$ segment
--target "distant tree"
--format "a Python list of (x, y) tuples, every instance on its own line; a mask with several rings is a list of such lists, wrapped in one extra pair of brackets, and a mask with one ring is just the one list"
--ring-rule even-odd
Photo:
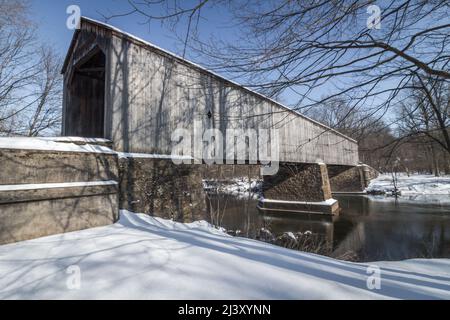
[(393, 158), (392, 148), (390, 142), (395, 141), (395, 137), (385, 122), (362, 110), (356, 110), (350, 107), (348, 101), (341, 97), (336, 97), (320, 105), (304, 111), (306, 115), (325, 124), (330, 127), (339, 131), (358, 141), (361, 161), (377, 169), (382, 170)]
[[(441, 161), (446, 171), (450, 164), (446, 163), (450, 152), (450, 86), (446, 83), (429, 79), (425, 80), (420, 77), (415, 86), (410, 92), (410, 98), (400, 105), (398, 124), (401, 138), (409, 143), (421, 144), (427, 151), (434, 174), (439, 175), (439, 164)], [(440, 151), (443, 151), (448, 155), (443, 157)]]

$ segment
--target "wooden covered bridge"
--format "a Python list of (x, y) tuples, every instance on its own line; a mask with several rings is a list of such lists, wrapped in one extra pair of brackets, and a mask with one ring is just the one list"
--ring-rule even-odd
[[(276, 129), (278, 133), (278, 158), (280, 168), (277, 174), (264, 177), (264, 200), (261, 204), (261, 209), (293, 210), (311, 212), (336, 212), (338, 205), (332, 198), (332, 192), (362, 191), (369, 178), (363, 167), (358, 166), (358, 146), (356, 141), (324, 125), (302, 115), (273, 100), (226, 79), (195, 64), (109, 25), (82, 17), (80, 28), (75, 33), (63, 67), (64, 84), (63, 124), (62, 135), (67, 136), (105, 138), (112, 141), (114, 150), (147, 158), (151, 154), (171, 156), (173, 145), (171, 135), (176, 128), (183, 128), (192, 131), (194, 122), (200, 122), (204, 130), (216, 128), (223, 132), (229, 129)], [(333, 191), (329, 182), (337, 188)]]

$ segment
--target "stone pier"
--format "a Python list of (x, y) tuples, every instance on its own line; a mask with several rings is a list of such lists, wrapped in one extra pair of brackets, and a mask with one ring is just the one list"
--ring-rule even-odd
[(331, 189), (333, 194), (359, 194), (364, 193), (364, 191), (368, 186), (371, 180), (378, 176), (378, 172), (369, 166), (367, 165), (350, 166), (328, 165), (328, 171)]
[(134, 212), (145, 213), (167, 219), (173, 219), (180, 222), (190, 222), (206, 219), (206, 205), (205, 194), (203, 190), (201, 171), (201, 165), (175, 165), (169, 156), (150, 157), (134, 155), (130, 157), (124, 156), (119, 159), (120, 191), (120, 208), (129, 210)]
[(260, 210), (270, 212), (286, 212), (310, 214), (320, 214), (333, 215), (338, 214), (339, 208), (338, 202), (332, 198), (330, 185), (328, 175), (327, 166), (321, 163), (311, 164), (285, 164), (280, 164), (280, 170), (276, 175), (264, 177), (263, 188), (263, 197), (258, 206)]

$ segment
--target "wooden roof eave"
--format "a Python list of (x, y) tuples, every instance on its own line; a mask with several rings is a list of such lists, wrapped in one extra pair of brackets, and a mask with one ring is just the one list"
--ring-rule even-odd
[(65, 57), (63, 65), (61, 70), (61, 74), (65, 74), (66, 70), (67, 72), (67, 67), (72, 56), (77, 40), (80, 33), (81, 29), (76, 29), (73, 36), (67, 53)]

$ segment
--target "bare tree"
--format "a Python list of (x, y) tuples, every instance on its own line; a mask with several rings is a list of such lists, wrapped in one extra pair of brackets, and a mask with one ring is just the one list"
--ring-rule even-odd
[[(368, 17), (367, 8), (376, 1), (275, 1), (264, 4), (250, 0), (241, 5), (232, 6), (235, 18), (245, 32), (241, 45), (222, 43), (215, 41), (207, 43), (201, 42), (198, 48), (216, 62), (215, 67), (228, 72), (233, 71), (252, 80), (248, 85), (274, 93), (288, 89), (294, 90), (302, 97), (307, 97), (297, 108), (306, 108), (340, 96), (351, 99), (355, 107), (377, 96), (387, 97), (375, 107), (385, 107), (394, 101), (401, 89), (407, 89), (416, 73), (434, 77), (446, 82), (450, 79), (448, 49), (448, 40), (450, 24), (444, 23), (449, 7), (448, 1), (395, 1), (385, 2), (382, 13), (380, 29), (369, 29), (366, 24)], [(313, 99), (313, 92), (321, 88), (331, 89), (330, 82), (335, 88), (333, 94), (328, 94), (325, 98)]]
[(425, 149), (429, 155), (430, 162), (432, 165), (432, 171), (435, 175), (439, 175), (439, 162), (443, 162), (445, 171), (448, 166), (445, 155), (443, 161), (438, 160), (443, 157), (438, 150), (442, 150), (450, 156), (450, 86), (442, 82), (436, 81), (430, 78), (424, 79), (419, 75), (415, 88), (410, 91), (411, 98), (402, 103), (400, 107), (398, 124), (401, 137), (408, 143), (421, 144)]
[(343, 97), (335, 97), (335, 98), (328, 100), (321, 104), (304, 110), (303, 113), (308, 116), (357, 140), (361, 140), (372, 132), (376, 132), (385, 125), (382, 121), (368, 114), (363, 108), (358, 109), (350, 107), (350, 100)]
[[(15, 3), (8, 1), (0, 1), (0, 7), (2, 14), (0, 21), (0, 128), (3, 133), (10, 133), (13, 129), (14, 120), (19, 113), (28, 106), (18, 106), (27, 98), (24, 90), (31, 82), (33, 78), (37, 73), (36, 66), (38, 65), (28, 63), (32, 60), (33, 53), (29, 44), (35, 40), (30, 30), (27, 26), (29, 22), (23, 22), (26, 15), (26, 7), (20, 2)], [(17, 25), (16, 21), (23, 21)]]
[(29, 3), (23, 0), (13, 1), (2, 0), (0, 4), (0, 10), (3, 14), (0, 18), (0, 135), (21, 135), (36, 136), (53, 129), (58, 126), (60, 121), (59, 110), (61, 106), (60, 98), (61, 78), (59, 73), (60, 63), (54, 52), (51, 48), (39, 45), (37, 37), (34, 31), (36, 26), (28, 18)]
[[(406, 75), (411, 76), (407, 71), (414, 70), (444, 79), (450, 79), (450, 73), (448, 69), (448, 38), (450, 26), (447, 17), (450, 4), (444, 0), (418, 0), (388, 1), (383, 3), (380, 29), (369, 29), (366, 24), (368, 19), (367, 8), (377, 1), (346, 1), (342, 0), (330, 1), (261, 1), (249, 0), (236, 3), (227, 1), (209, 0), (198, 1), (196, 5), (186, 6), (180, 1), (127, 0), (132, 9), (125, 14), (137, 14), (146, 17), (146, 23), (156, 19), (176, 23), (186, 17), (191, 21), (192, 17), (199, 17), (202, 9), (208, 4), (220, 5), (232, 13), (245, 37), (245, 42), (228, 44), (221, 48), (214, 45), (210, 47), (204, 46), (201, 53), (210, 53), (213, 58), (220, 58), (218, 67), (232, 68), (237, 72), (261, 73), (267, 79), (267, 73), (272, 73), (270, 82), (264, 83), (257, 82), (258, 87), (268, 86), (281, 89), (295, 85), (299, 86), (318, 85), (331, 79), (343, 76), (351, 76), (370, 78), (377, 76), (381, 81), (389, 72), (400, 78)], [(164, 5), (166, 14), (154, 15), (155, 8)], [(359, 83), (359, 87), (368, 87), (377, 81), (372, 80), (368, 83)], [(118, 16), (113, 14), (109, 18)]]
[(38, 136), (44, 133), (50, 134), (58, 132), (61, 121), (62, 91), (61, 62), (51, 49), (47, 48), (41, 48), (41, 71), (33, 84), (35, 89), (34, 93), (36, 100), (30, 111), (30, 115), (24, 118), (28, 118), (24, 123), (23, 131), (29, 136)]
[(113, 13), (100, 13), (106, 21), (120, 17), (132, 15), (139, 15), (145, 18), (144, 23), (149, 24), (154, 21), (158, 21), (163, 24), (165, 23), (174, 29), (178, 23), (184, 22), (187, 25), (185, 33), (183, 36), (185, 45), (183, 51), (183, 58), (186, 55), (187, 43), (189, 39), (191, 32), (197, 28), (201, 16), (201, 12), (204, 7), (208, 5), (225, 3), (227, 1), (221, 0), (199, 0), (193, 4), (189, 2), (177, 0), (127, 0), (129, 6), (129, 10), (125, 12)]
[(387, 123), (382, 120), (367, 114), (364, 109), (358, 110), (351, 108), (348, 101), (342, 97), (337, 97), (304, 111), (306, 115), (316, 120), (349, 136), (358, 141), (361, 161), (379, 170), (383, 170), (394, 158), (392, 152), (391, 143), (396, 141), (396, 137)]

